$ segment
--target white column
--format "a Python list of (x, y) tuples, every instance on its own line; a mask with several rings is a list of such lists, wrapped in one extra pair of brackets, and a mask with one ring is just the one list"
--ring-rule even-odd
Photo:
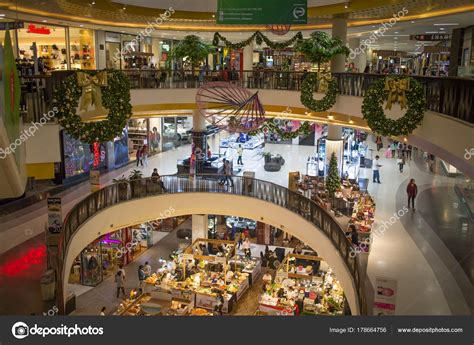
[(359, 38), (355, 37), (349, 39), (349, 47), (354, 54), (350, 54), (349, 57), (349, 61), (350, 63), (354, 63), (355, 69), (356, 67), (359, 73), (363, 73), (365, 69), (367, 57), (366, 52), (369, 49), (365, 46), (363, 46), (364, 50), (360, 49), (361, 42)]
[(341, 126), (333, 125), (328, 124), (328, 134), (326, 139), (325, 160), (325, 171), (327, 176), (327, 169), (329, 168), (329, 164), (331, 157), (332, 153), (334, 152), (337, 158), (338, 164), (339, 174), (341, 175), (342, 170), (343, 156), (343, 151), (342, 128)]
[[(106, 62), (105, 41), (105, 31), (100, 30), (96, 30), (95, 33), (95, 42), (96, 54), (95, 59), (96, 57), (96, 67), (98, 70), (105, 69), (106, 67)], [(111, 55), (115, 52), (110, 52)], [(102, 45), (103, 49), (100, 49)]]
[(192, 241), (194, 242), (196, 239), (201, 238), (207, 238), (208, 230), (208, 215), (201, 215), (193, 214), (192, 217)]
[[(347, 43), (347, 18), (333, 18), (332, 23), (332, 38), (337, 37), (342, 40), (343, 44)], [(338, 73), (345, 71), (345, 54), (341, 54), (334, 57), (331, 61), (331, 72)]]
[(193, 131), (198, 132), (202, 132), (206, 130), (206, 119), (201, 115), (200, 111), (196, 109), (197, 110), (193, 110)]
[[(246, 71), (252, 71), (253, 65), (253, 51), (254, 47), (253, 42), (248, 45), (249, 46), (244, 47), (243, 56), (243, 70)], [(249, 72), (245, 73), (244, 72), (243, 80), (245, 84), (243, 86), (247, 86), (247, 80), (249, 76)]]

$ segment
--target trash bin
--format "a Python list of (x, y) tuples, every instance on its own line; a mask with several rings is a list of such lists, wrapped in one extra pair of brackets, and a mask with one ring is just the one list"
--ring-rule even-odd
[(55, 295), (55, 273), (53, 269), (48, 269), (43, 275), (40, 281), (42, 298), (43, 301), (49, 301), (54, 299)]

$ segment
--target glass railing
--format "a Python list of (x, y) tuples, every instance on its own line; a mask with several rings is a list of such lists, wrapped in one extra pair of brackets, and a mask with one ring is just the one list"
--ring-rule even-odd
[[(276, 71), (254, 71), (230, 72), (226, 73), (211, 71), (206, 72), (177, 70), (164, 72), (157, 70), (122, 70), (128, 77), (131, 89), (168, 89), (197, 88), (204, 83), (214, 81), (227, 81), (251, 89), (263, 89), (300, 91), (304, 73), (300, 72)], [(474, 78), (410, 76), (424, 85), (428, 109), (432, 111), (453, 117), (474, 124)], [(51, 101), (54, 88), (66, 77), (70, 75), (75, 71), (58, 71), (47, 77), (42, 77), (37, 80), (33, 76), (23, 80), (25, 93), (34, 93), (35, 96), (21, 97), (24, 101), (23, 107), (28, 109), (27, 98), (32, 100), (28, 103), (34, 105), (47, 104)], [(362, 97), (373, 82), (387, 76), (382, 74), (348, 73), (333, 73), (337, 81), (341, 95), (357, 96)], [(33, 111), (48, 108), (43, 106), (36, 106)], [(32, 117), (37, 116), (36, 112)], [(316, 84), (315, 91), (318, 87)]]
[(227, 190), (219, 183), (219, 175), (200, 175), (192, 179), (188, 175), (161, 176), (166, 192), (164, 192), (160, 183), (152, 178), (139, 179), (123, 184), (111, 184), (91, 194), (74, 206), (65, 219), (59, 245), (59, 291), (57, 292), (62, 299), (62, 282), (66, 251), (72, 236), (82, 224), (102, 210), (114, 205), (131, 200), (162, 194), (187, 193), (200, 192), (233, 194), (256, 198), (285, 208), (303, 217), (325, 233), (337, 249), (349, 270), (353, 278), (361, 314), (367, 316), (367, 302), (365, 292), (365, 275), (362, 271), (358, 256), (354, 257), (350, 256), (352, 244), (345, 235), (345, 231), (329, 212), (321, 207), (313, 201), (296, 192), (270, 182), (244, 177), (233, 176), (234, 187)]

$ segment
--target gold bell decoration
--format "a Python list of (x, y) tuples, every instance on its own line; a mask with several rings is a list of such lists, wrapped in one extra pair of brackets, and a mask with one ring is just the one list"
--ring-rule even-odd
[(322, 71), (318, 73), (319, 88), (318, 90), (319, 92), (324, 93), (327, 91), (329, 83), (332, 79), (331, 73), (328, 71)]
[(77, 72), (77, 81), (79, 86), (82, 87), (82, 93), (79, 102), (78, 114), (80, 115), (83, 121), (90, 119), (92, 117), (108, 115), (108, 110), (103, 107), (102, 102), (102, 98), (101, 87), (107, 86), (107, 73), (105, 70), (94, 75), (93, 76), (83, 72)]
[(385, 80), (385, 91), (389, 92), (385, 109), (392, 110), (392, 103), (399, 103), (402, 110), (407, 108), (407, 102), (406, 93), (410, 88), (410, 78), (401, 79), (397, 80), (393, 78), (387, 77)]

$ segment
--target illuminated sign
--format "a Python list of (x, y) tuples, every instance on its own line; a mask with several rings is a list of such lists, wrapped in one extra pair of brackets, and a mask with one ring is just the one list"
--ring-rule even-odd
[(48, 35), (52, 32), (51, 31), (49, 28), (41, 27), (37, 27), (33, 24), (29, 24), (27, 30), (28, 33), (31, 33)]

